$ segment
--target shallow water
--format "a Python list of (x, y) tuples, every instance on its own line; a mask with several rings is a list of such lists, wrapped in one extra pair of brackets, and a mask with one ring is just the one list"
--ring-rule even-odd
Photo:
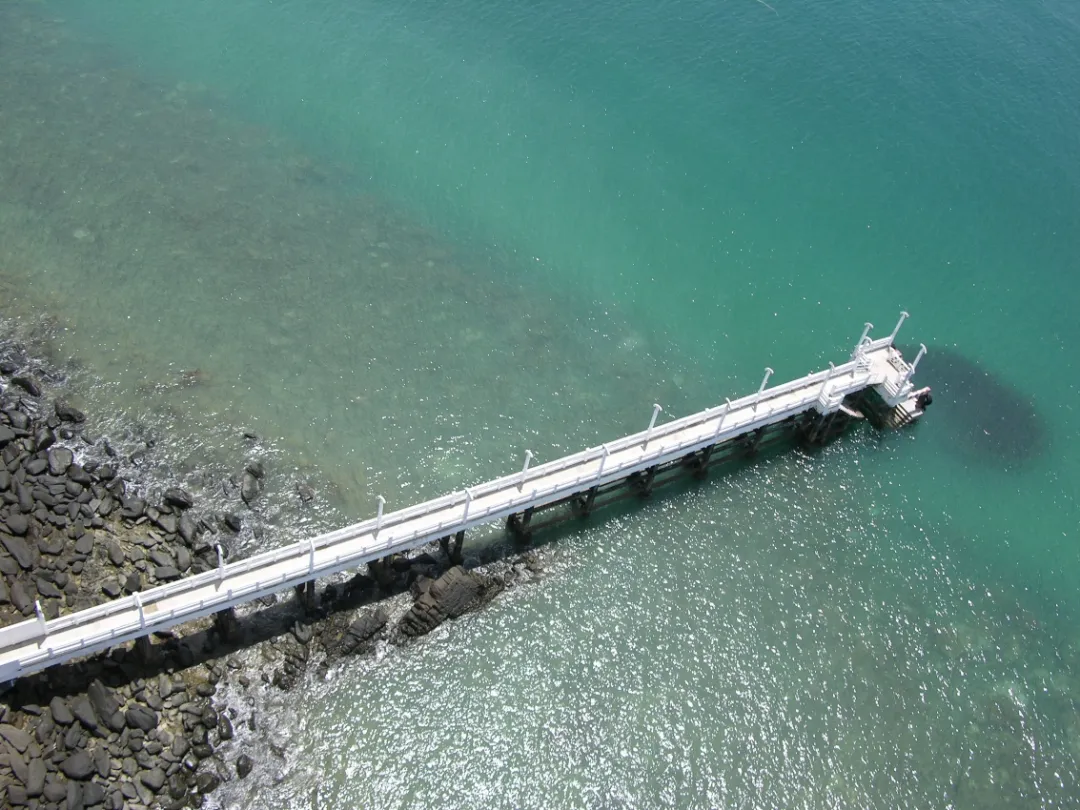
[[(78, 359), (74, 383), (88, 410), (172, 439), (156, 450), (161, 475), (177, 475), (220, 500), (220, 481), (244, 454), (267, 455), (276, 488), (241, 545), (253, 548), (369, 514), (378, 493), (397, 507), (513, 469), (527, 447), (545, 460), (645, 426), (653, 401), (679, 416), (755, 387), (766, 364), (784, 379), (845, 357), (867, 317), (884, 333), (904, 306), (914, 314), (902, 337), (951, 351), (979, 373), (962, 393), (943, 385), (925, 423), (895, 436), (857, 432), (818, 456), (789, 455), (552, 538), (559, 563), (555, 574), (412, 648), (341, 670), (282, 699), (270, 734), (288, 740), (289, 760), (260, 762), (260, 772), (288, 774), (277, 789), (288, 806), (916, 806), (1075, 806), (1080, 737), (1080, 636), (1076, 635), (1078, 431), (1072, 405), (1077, 298), (1079, 16), (1065, 2), (860, 5), (841, 0), (799, 7), (751, 2), (596, 5), (289, 3), (15, 3), (0, 6), (0, 312), (25, 327), (43, 320), (59, 355)], [(316, 510), (300, 510), (290, 487), (306, 481), (320, 491)], [(242, 784), (224, 790), (229, 804), (264, 807)]]

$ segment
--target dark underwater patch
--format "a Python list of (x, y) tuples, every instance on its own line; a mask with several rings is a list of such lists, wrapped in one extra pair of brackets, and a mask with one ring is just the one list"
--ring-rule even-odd
[[(955, 350), (940, 346), (928, 346), (928, 351), (918, 367), (914, 382), (919, 386), (928, 385), (933, 389), (934, 403), (924, 419), (941, 424), (931, 432), (944, 438), (949, 452), (971, 462), (1009, 469), (1021, 467), (1043, 453), (1047, 447), (1047, 428), (1031, 397), (995, 375), (980, 364)], [(915, 357), (915, 351), (910, 347), (900, 347), (905, 357)]]

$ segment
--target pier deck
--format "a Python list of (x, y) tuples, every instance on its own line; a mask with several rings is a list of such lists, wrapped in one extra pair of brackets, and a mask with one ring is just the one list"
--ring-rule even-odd
[(860, 415), (849, 403), (871, 394), (890, 425), (902, 425), (920, 416), (926, 402), (910, 381), (925, 348), (909, 364), (893, 344), (906, 312), (889, 337), (871, 341), (869, 323), (848, 362), (769, 389), (770, 368), (756, 393), (689, 416), (657, 425), (660, 406), (654, 406), (649, 429), (533, 468), (529, 452), (522, 469), (510, 475), (384, 515), (381, 501), (375, 518), (273, 550), (139, 593), (46, 621), (39, 608), (35, 617), (0, 630), (0, 683), (4, 682), (272, 594), (461, 533), (472, 528), (557, 503), (688, 458), (781, 423), (798, 424), (809, 430), (836, 414), (846, 418)]

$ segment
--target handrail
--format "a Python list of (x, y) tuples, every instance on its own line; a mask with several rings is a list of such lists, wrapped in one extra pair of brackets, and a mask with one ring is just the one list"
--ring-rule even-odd
[[(41, 617), (0, 629), (0, 655), (36, 639), (42, 644), (51, 636), (121, 614), (139, 612), (135, 628), (147, 632), (197, 613), (202, 614), (244, 601), (244, 595), (324, 576), (396, 550), (405, 550), (445, 535), (600, 485), (620, 480), (633, 472), (660, 464), (818, 406), (837, 407), (846, 394), (884, 383), (903, 387), (909, 381), (892, 379), (889, 372), (872, 372), (870, 356), (890, 348), (905, 314), (890, 337), (870, 341), (865, 331), (849, 362), (767, 389), (771, 370), (767, 370), (758, 392), (663, 424), (655, 424), (662, 407), (655, 404), (648, 429), (533, 467), (529, 451), (523, 468), (517, 472), (421, 503), (385, 513), (381, 496), (376, 517), (229, 563), (198, 574), (48, 621)], [(237, 589), (225, 583), (261, 569), (267, 574)], [(175, 598), (203, 591), (194, 607), (165, 604)], [(104, 638), (114, 638), (132, 632), (126, 621), (121, 628), (112, 627)], [(361, 541), (359, 545), (331, 557), (326, 552), (336, 546)], [(101, 643), (103, 636), (80, 637), (79, 647)], [(566, 481), (557, 476), (576, 466), (582, 468), (580, 474)]]

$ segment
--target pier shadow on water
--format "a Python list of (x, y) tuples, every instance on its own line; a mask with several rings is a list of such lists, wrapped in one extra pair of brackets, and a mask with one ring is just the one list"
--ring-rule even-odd
[[(966, 463), (1006, 470), (1019, 470), (1043, 454), (1048, 446), (1047, 425), (1031, 397), (960, 351), (942, 346), (928, 346), (928, 352), (918, 366), (917, 380), (920, 384), (932, 386), (934, 398), (934, 421), (941, 429), (932, 431), (948, 452)], [(905, 357), (914, 357), (918, 349), (901, 347)]]

